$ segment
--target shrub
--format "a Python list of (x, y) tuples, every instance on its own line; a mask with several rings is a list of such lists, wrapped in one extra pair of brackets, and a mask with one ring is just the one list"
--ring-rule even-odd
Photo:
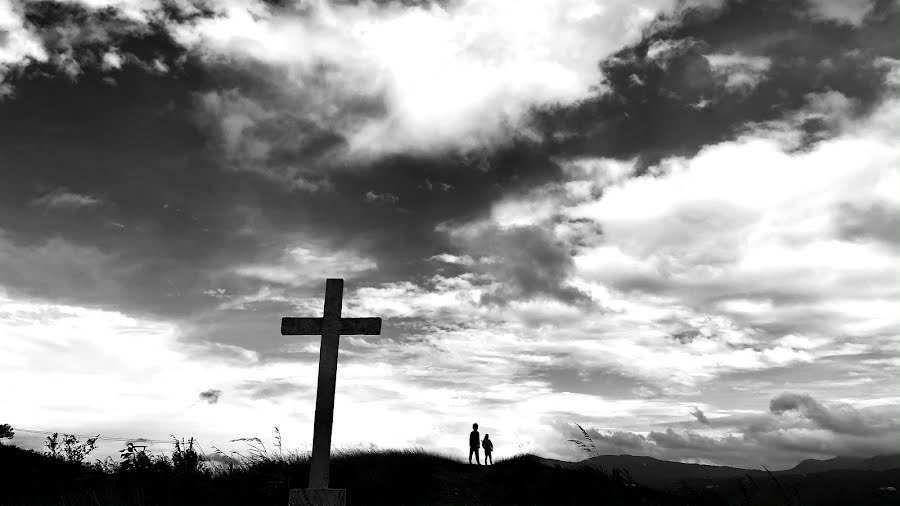
[(120, 461), (118, 469), (119, 472), (138, 472), (147, 471), (151, 468), (153, 463), (150, 457), (146, 451), (146, 447), (138, 446), (131, 442), (127, 442), (125, 449), (120, 450)]
[(188, 440), (186, 444), (183, 440), (180, 443), (173, 435), (174, 445), (174, 450), (172, 456), (172, 464), (176, 471), (187, 473), (194, 473), (202, 471), (202, 462), (205, 460), (203, 456), (197, 452), (194, 448), (195, 441), (193, 437)]
[(0, 440), (5, 438), (10, 439), (14, 437), (14, 432), (12, 427), (8, 424), (0, 424)]
[(96, 448), (96, 442), (100, 435), (91, 438), (87, 438), (85, 442), (80, 442), (76, 436), (68, 434), (63, 434), (63, 439), (61, 444), (59, 440), (59, 433), (55, 433), (47, 437), (45, 445), (47, 449), (46, 454), (52, 457), (61, 459), (69, 462), (82, 463), (87, 456)]

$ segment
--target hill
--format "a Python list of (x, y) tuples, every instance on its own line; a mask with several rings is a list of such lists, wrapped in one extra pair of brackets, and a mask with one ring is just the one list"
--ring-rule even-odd
[[(568, 462), (549, 459), (541, 459), (545, 465), (576, 469), (581, 466), (627, 470), (637, 483), (658, 489), (670, 489), (681, 483), (707, 482), (748, 477), (755, 479), (766, 479), (770, 474), (765, 470), (673, 462), (651, 457), (624, 455), (605, 455), (594, 457), (578, 462)], [(887, 471), (900, 468), (900, 455), (883, 455), (870, 458), (838, 457), (825, 460), (807, 459), (791, 469), (772, 472), (774, 476), (785, 476), (795, 474), (812, 474), (830, 471)]]
[(617, 468), (627, 470), (637, 483), (659, 489), (669, 489), (684, 481), (707, 480), (717, 480), (742, 477), (749, 474), (755, 477), (764, 477), (766, 472), (759, 470), (750, 470), (732, 467), (682, 463), (661, 460), (650, 457), (626, 455), (605, 455), (581, 461), (580, 464), (608, 469)]
[(808, 459), (803, 461), (787, 472), (805, 474), (836, 470), (882, 471), (900, 468), (900, 454), (895, 455), (883, 455), (870, 458), (836, 457), (831, 459), (823, 460)]
[[(348, 504), (429, 504), (452, 505), (513, 504), (598, 504), (623, 505), (633, 504), (662, 505), (684, 504), (675, 495), (635, 485), (622, 477), (588, 468), (564, 469), (546, 465), (533, 456), (525, 455), (497, 462), (497, 466), (471, 466), (450, 458), (421, 451), (387, 451), (383, 452), (353, 452), (336, 455), (332, 460), (331, 487), (348, 489)], [(14, 447), (0, 446), (0, 472), (5, 486), (0, 487), (0, 505), (34, 505), (57, 504), (75, 505), (224, 504), (285, 505), (290, 488), (305, 487), (309, 469), (309, 460), (295, 456), (282, 459), (273, 457), (256, 458), (229, 469), (222, 468), (214, 472), (177, 472), (172, 466), (158, 463), (142, 469), (125, 470), (72, 464)]]
[[(332, 462), (332, 487), (348, 489), (348, 504), (391, 504), (484, 505), (488, 504), (723, 505), (891, 505), (900, 503), (900, 470), (839, 469), (808, 473), (797, 472), (815, 464), (802, 463), (792, 470), (770, 473), (733, 468), (678, 463), (628, 455), (604, 456), (579, 462), (567, 462), (525, 455), (497, 462), (497, 466), (471, 466), (446, 457), (416, 450), (408, 451), (353, 452), (336, 455)], [(258, 456), (232, 467), (182, 472), (164, 459), (148, 460), (146, 467), (96, 466), (69, 463), (18, 448), (0, 445), (0, 505), (27, 505), (64, 504), (70, 505), (269, 504), (285, 505), (288, 489), (306, 486), (309, 461), (299, 457)], [(831, 465), (882, 467), (892, 465), (891, 457), (859, 460), (832, 460)]]

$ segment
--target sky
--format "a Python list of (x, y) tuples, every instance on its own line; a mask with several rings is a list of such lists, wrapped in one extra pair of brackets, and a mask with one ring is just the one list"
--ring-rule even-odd
[[(310, 450), (319, 342), (315, 336), (280, 336), (281, 316), (321, 316), (326, 277), (345, 278), (344, 315), (383, 317), (382, 335), (341, 337), (333, 442), (335, 449), (420, 447), (462, 458), (472, 422), (492, 437), (497, 458), (525, 452), (574, 461), (586, 457), (571, 441), (584, 426), (600, 453), (643, 455), (684, 462), (785, 470), (804, 459), (900, 453), (900, 143), (900, 2), (893, 0), (528, 0), (362, 1), (160, 0), (0, 1), (0, 385), (0, 421), (18, 428), (13, 444), (38, 449), (46, 431), (156, 440), (196, 436), (204, 451), (247, 451), (238, 438), (258, 437), (271, 448), (277, 426), (287, 450)], [(123, 442), (104, 439), (96, 455), (115, 455)]]

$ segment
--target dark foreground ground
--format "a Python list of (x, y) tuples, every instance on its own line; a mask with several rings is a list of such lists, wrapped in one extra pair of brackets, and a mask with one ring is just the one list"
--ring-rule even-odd
[[(348, 489), (348, 504), (468, 504), (739, 505), (883, 505), (900, 505), (900, 470), (830, 470), (808, 474), (739, 474), (740, 469), (725, 476), (710, 475), (701, 470), (685, 480), (670, 479), (654, 482), (655, 489), (631, 480), (630, 474), (609, 469), (587, 461), (581, 464), (563, 463), (526, 455), (502, 461), (491, 467), (470, 466), (442, 456), (419, 451), (397, 452), (356, 452), (336, 457), (332, 463), (332, 487)], [(0, 446), (0, 505), (31, 505), (54, 504), (77, 505), (142, 505), (203, 504), (286, 505), (288, 488), (305, 487), (309, 461), (295, 457), (267, 457), (253, 459), (230, 469), (179, 469), (170, 462), (147, 462), (140, 466), (90, 466), (67, 462), (8, 446)]]

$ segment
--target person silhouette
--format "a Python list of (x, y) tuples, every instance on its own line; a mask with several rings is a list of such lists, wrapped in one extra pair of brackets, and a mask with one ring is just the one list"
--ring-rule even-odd
[(469, 464), (473, 463), (472, 462), (472, 457), (474, 453), (477, 465), (481, 465), (479, 455), (480, 440), (480, 436), (478, 430), (478, 424), (474, 422), (472, 432), (470, 433), (469, 444)]
[(493, 444), (489, 438), (489, 434), (486, 434), (482, 443), (482, 446), (484, 450), (485, 461), (485, 465), (488, 465), (489, 460), (492, 466), (493, 464), (492, 458)]

